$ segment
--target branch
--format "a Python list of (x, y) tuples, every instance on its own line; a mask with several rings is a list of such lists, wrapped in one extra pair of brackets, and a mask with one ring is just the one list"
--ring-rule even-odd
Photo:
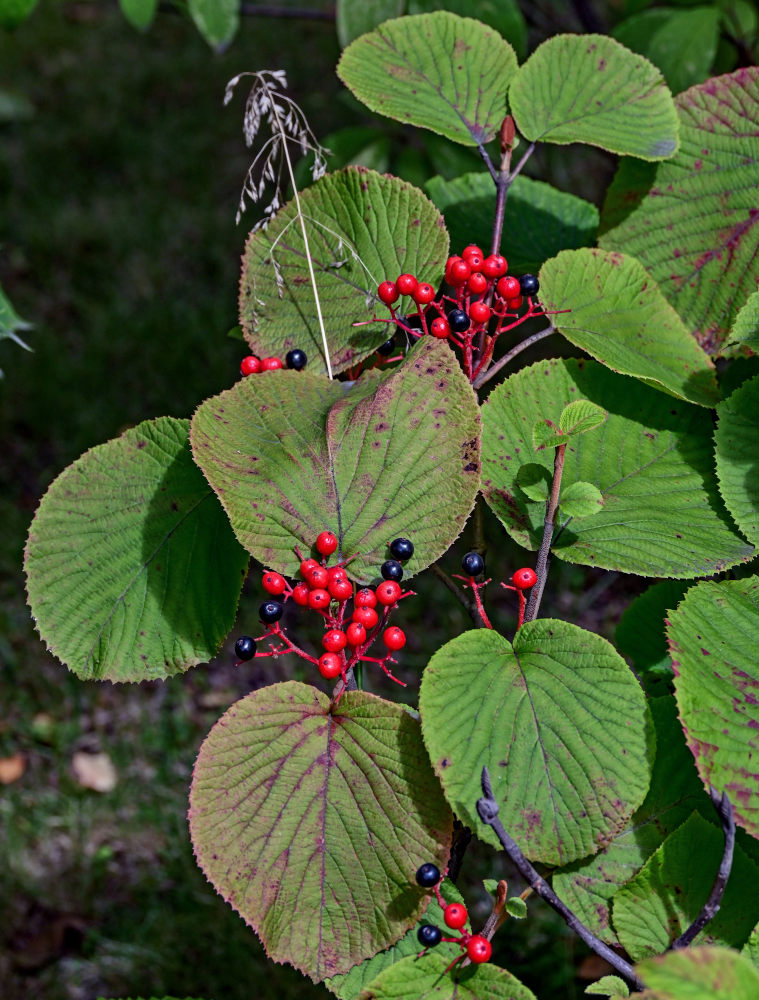
[(731, 803), (727, 793), (723, 792), (721, 797), (715, 789), (710, 786), (709, 792), (713, 804), (720, 818), (725, 838), (724, 852), (710, 895), (696, 919), (669, 947), (673, 950), (680, 949), (689, 945), (697, 935), (719, 911), (722, 897), (731, 871), (735, 842), (735, 823)]
[(555, 528), (555, 517), (559, 504), (560, 489), (563, 470), (566, 445), (562, 444), (556, 447), (554, 463), (554, 472), (550, 495), (547, 501), (543, 535), (535, 566), (537, 581), (531, 592), (525, 614), (524, 621), (533, 621), (537, 616), (547, 576), (549, 556)]
[(533, 344), (555, 332), (556, 328), (551, 322), (548, 327), (526, 338), (515, 346), (494, 365), (482, 372), (475, 379), (473, 383), (473, 389), (478, 389), (493, 377), (520, 353)]
[(445, 572), (434, 562), (430, 567), (431, 570), (453, 595), (454, 595), (470, 617), (475, 625), (478, 623), (479, 617), (474, 602), (469, 600), (463, 592)]
[(618, 973), (638, 990), (642, 990), (644, 986), (631, 965), (594, 935), (560, 899), (522, 853), (515, 841), (508, 835), (498, 817), (499, 807), (494, 797), (487, 767), (482, 768), (482, 787), (484, 796), (477, 801), (477, 811), (483, 822), (492, 827), (505, 851), (514, 865), (536, 893), (561, 915), (571, 929), (597, 954), (608, 962)]

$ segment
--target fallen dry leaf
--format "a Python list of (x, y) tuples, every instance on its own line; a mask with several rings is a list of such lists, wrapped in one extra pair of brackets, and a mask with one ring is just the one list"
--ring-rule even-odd
[(81, 786), (100, 792), (108, 792), (114, 789), (117, 783), (117, 774), (110, 757), (104, 753), (90, 753), (79, 751), (72, 756), (72, 767), (76, 778)]
[(23, 754), (17, 753), (10, 757), (4, 758), (0, 758), (0, 783), (5, 784), (13, 783), (22, 777), (26, 769), (26, 762)]

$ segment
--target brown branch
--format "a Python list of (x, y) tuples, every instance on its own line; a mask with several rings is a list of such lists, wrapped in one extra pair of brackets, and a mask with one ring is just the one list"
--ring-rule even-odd
[(479, 616), (474, 601), (469, 599), (451, 578), (434, 562), (430, 567), (431, 570), (453, 595), (454, 595), (470, 617), (475, 625), (479, 623)]
[(555, 326), (551, 323), (548, 327), (543, 330), (531, 335), (516, 345), (495, 364), (476, 377), (473, 383), (473, 388), (477, 390), (493, 377), (525, 349), (556, 331)]
[(555, 516), (558, 508), (566, 445), (562, 444), (556, 447), (554, 462), (554, 471), (550, 494), (547, 501), (543, 535), (535, 566), (537, 581), (532, 589), (526, 610), (524, 620), (533, 621), (537, 616), (547, 576), (549, 557), (555, 529)]

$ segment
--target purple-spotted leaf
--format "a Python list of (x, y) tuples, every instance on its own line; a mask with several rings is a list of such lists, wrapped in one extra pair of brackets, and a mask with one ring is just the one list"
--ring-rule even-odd
[(60, 474), (44, 495), (30, 528), (25, 557), (29, 602), (39, 631), (53, 653), (82, 678), (130, 681), (162, 679), (211, 658), (232, 626), (249, 556), (236, 540), (222, 508), (193, 461), (188, 443), (188, 421), (166, 417), (144, 422), (117, 438), (90, 450)]
[(759, 671), (756, 653), (756, 637), (759, 632), (759, 577), (753, 576), (742, 580), (701, 583), (689, 590), (684, 600), (670, 616), (667, 632), (675, 675), (675, 690), (680, 718), (700, 776), (705, 786), (726, 792), (732, 801), (736, 822), (753, 836), (759, 838)]
[(244, 379), (220, 395), (204, 402), (192, 419), (193, 454), (223, 503), (239, 540), (262, 564), (293, 575), (300, 562), (293, 549), (309, 552), (319, 532), (328, 528), (338, 536), (342, 558), (357, 555), (347, 568), (353, 578), (365, 583), (376, 578), (391, 539), (401, 536), (414, 540), (415, 552), (405, 565), (408, 577), (434, 562), (454, 542), (471, 510), (479, 485), (480, 417), (474, 394), (449, 346), (427, 336), (414, 345), (403, 364), (384, 376), (371, 371), (354, 383), (333, 382), (306, 372), (276, 371)]
[(546, 618), (523, 624), (511, 643), (495, 631), (484, 629), (464, 633), (435, 652), (423, 674), (419, 703), (425, 742), (447, 798), (456, 814), (485, 841), (498, 846), (496, 834), (477, 817), (476, 804), (482, 766), (488, 766), (503, 825), (529, 858), (562, 865), (596, 852), (604, 841), (621, 831), (647, 792), (654, 753), (654, 736), (645, 697), (630, 669), (607, 641), (574, 625)]
[(429, 952), (418, 960), (414, 957), (407, 958), (387, 969), (374, 979), (360, 995), (359, 1000), (482, 1000), (486, 997), (490, 1000), (535, 1000), (534, 994), (508, 971), (491, 964), (471, 966), (462, 972), (451, 972), (446, 974), (446, 968), (457, 954), (461, 954), (448, 945), (441, 945), (433, 952)]
[(397, 941), (422, 916), (430, 897), (414, 883), (415, 870), (429, 860), (446, 868), (453, 821), (426, 755), (418, 723), (405, 708), (364, 692), (347, 692), (337, 704), (311, 686), (291, 681), (256, 691), (234, 704), (211, 730), (198, 755), (190, 793), (190, 830), (198, 863), (214, 886), (257, 932), (272, 960), (290, 963), (316, 981), (342, 973)]
[[(389, 310), (376, 298), (378, 285), (407, 271), (437, 287), (441, 279), (448, 250), (448, 237), (441, 214), (420, 190), (401, 180), (360, 167), (349, 167), (324, 177), (299, 195), (327, 336), (333, 372), (339, 372), (365, 359), (394, 332)], [(244, 253), (240, 287), (240, 320), (247, 343), (257, 356), (281, 356), (294, 347), (306, 351), (309, 373), (327, 372), (321, 332), (296, 203), (291, 200), (266, 227), (251, 234)], [(396, 304), (404, 313), (416, 312), (418, 307), (407, 297)]]
[[(483, 406), (483, 495), (515, 541), (527, 548), (537, 549), (543, 534), (545, 503), (532, 501), (518, 485), (521, 466), (541, 464), (553, 475), (553, 449), (532, 450), (532, 432), (535, 421), (549, 419), (556, 424), (564, 407), (575, 399), (589, 399), (610, 414), (601, 426), (575, 439), (566, 449), (562, 490), (577, 482), (592, 482), (601, 492), (604, 502), (596, 512), (577, 521), (560, 515), (552, 552), (567, 561), (645, 575), (682, 578), (709, 575), (751, 558), (755, 551), (732, 527), (719, 496), (713, 470), (713, 422), (707, 410), (680, 401), (588, 360), (549, 360), (521, 370), (494, 389)], [(531, 468), (530, 482), (539, 482)]]
[(658, 69), (646, 59), (632, 52), (610, 37), (599, 35), (565, 35), (555, 36), (542, 43), (520, 69), (510, 87), (509, 100), (520, 133), (530, 140), (564, 144), (583, 142), (623, 155), (631, 155), (647, 160), (658, 160), (672, 155), (677, 148), (677, 117), (671, 95)]
[[(670, 834), (637, 874), (615, 894), (613, 901), (613, 923), (622, 945), (634, 960), (639, 960), (665, 951), (694, 921), (707, 901), (723, 856), (725, 836), (720, 828), (694, 812), (681, 826)], [(759, 894), (755, 891), (759, 880), (759, 869), (736, 844), (729, 879), (717, 913), (695, 939), (698, 944), (721, 944), (739, 948), (746, 942), (759, 916)]]
[(510, 44), (495, 31), (481, 22), (445, 11), (403, 17), (388, 21), (354, 41), (343, 53), (337, 68), (339, 77), (358, 99), (373, 111), (404, 123), (427, 128), (456, 142), (472, 146), (485, 143), (495, 136), (506, 113), (506, 94), (509, 83), (517, 70), (516, 54)]
[(614, 371), (630, 375), (678, 397), (703, 406), (713, 406), (720, 400), (713, 363), (692, 338), (679, 317), (639, 261), (620, 253), (609, 253), (598, 249), (583, 248), (564, 251), (544, 264), (540, 272), (540, 301), (548, 310), (565, 310), (553, 317), (554, 324), (565, 337)]
[(759, 475), (757, 471), (757, 456), (759, 452), (759, 376), (755, 376), (736, 389), (718, 408), (718, 425), (715, 433), (716, 465), (721, 494), (726, 506), (746, 538), (755, 544), (759, 544)]
[(680, 120), (680, 151), (676, 157), (658, 167), (653, 188), (626, 220), (603, 236), (600, 244), (608, 250), (622, 250), (639, 258), (702, 347), (710, 354), (719, 353), (737, 314), (758, 284), (759, 210), (756, 193), (759, 182), (759, 67), (751, 67), (709, 80), (686, 91), (675, 99)]
[(730, 949), (723, 947), (702, 945), (674, 951), (645, 960), (636, 966), (636, 970), (649, 988), (635, 995), (637, 1000), (755, 1000), (759, 993), (759, 973), (745, 957)]

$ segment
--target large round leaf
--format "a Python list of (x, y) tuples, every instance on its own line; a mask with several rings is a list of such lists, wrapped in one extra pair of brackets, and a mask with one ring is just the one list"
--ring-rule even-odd
[(718, 407), (718, 424), (715, 434), (716, 464), (722, 498), (739, 527), (746, 537), (755, 544), (759, 543), (759, 375), (742, 384), (724, 403)]
[(422, 338), (403, 364), (385, 376), (370, 372), (351, 385), (302, 373), (277, 371), (244, 379), (231, 389), (203, 403), (192, 422), (194, 456), (223, 502), (238, 538), (261, 562), (282, 572), (294, 573), (300, 563), (293, 549), (310, 550), (318, 533), (327, 528), (338, 536), (343, 557), (358, 555), (347, 567), (352, 577), (366, 583), (377, 577), (380, 564), (387, 558), (387, 544), (396, 536), (410, 537), (416, 552), (406, 565), (409, 576), (435, 561), (454, 542), (472, 508), (479, 484), (479, 413), (474, 393), (449, 347), (431, 338)]
[(707, 352), (718, 354), (736, 315), (756, 287), (759, 276), (757, 261), (759, 209), (755, 192), (759, 184), (759, 67), (750, 67), (709, 81), (684, 92), (676, 98), (680, 121), (680, 153), (669, 162), (658, 166), (654, 187), (627, 219), (600, 239), (603, 247), (632, 254), (640, 260)]
[(545, 308), (558, 313), (552, 320), (565, 337), (614, 371), (630, 375), (681, 398), (700, 405), (712, 407), (719, 401), (719, 395), (713, 363), (688, 333), (680, 318), (638, 261), (631, 257), (596, 249), (564, 250), (544, 264), (540, 272), (540, 299)]
[(407, 958), (387, 969), (371, 982), (360, 996), (360, 1000), (481, 1000), (486, 997), (490, 1000), (535, 1000), (534, 994), (509, 972), (492, 965), (470, 965), (467, 969), (446, 974), (446, 967), (458, 954), (447, 946), (442, 946), (437, 951), (428, 953), (420, 958)]
[(338, 75), (355, 96), (373, 111), (406, 123), (424, 127), (465, 145), (484, 144), (496, 134), (506, 113), (506, 94), (509, 83), (518, 67), (514, 50), (498, 33), (480, 22), (444, 11), (389, 20), (345, 48), (337, 68)]
[(619, 832), (645, 797), (654, 756), (654, 737), (644, 694), (626, 664), (606, 640), (569, 623), (546, 619), (526, 623), (517, 633), (512, 644), (493, 630), (469, 631), (441, 647), (424, 671), (420, 694), (420, 709), (425, 742), (447, 798), (457, 815), (487, 841), (498, 845), (494, 832), (479, 819), (476, 808), (483, 765), (488, 767), (504, 827), (529, 858), (561, 865), (596, 852), (603, 841)]
[(756, 638), (759, 633), (759, 577), (754, 576), (740, 581), (702, 582), (688, 592), (684, 600), (670, 616), (667, 632), (676, 675), (675, 688), (680, 718), (700, 776), (705, 785), (727, 792), (732, 801), (736, 822), (759, 839), (759, 669), (757, 665)]
[[(442, 275), (448, 249), (448, 239), (441, 214), (420, 190), (400, 180), (359, 167), (350, 167), (317, 181), (299, 196), (329, 345), (332, 370), (339, 372), (364, 359), (394, 331), (394, 326), (371, 322), (373, 315), (389, 320), (389, 310), (376, 299), (377, 287), (384, 279), (393, 280), (402, 272), (410, 272), (437, 287)], [(294, 346), (306, 350), (310, 372), (326, 372), (324, 349), (296, 203), (292, 200), (276, 215), (268, 227), (251, 234), (244, 253), (240, 287), (240, 320), (248, 343), (259, 356), (281, 356)], [(418, 307), (406, 298), (407, 311), (416, 312)]]
[(645, 960), (635, 968), (649, 988), (635, 996), (640, 1000), (754, 1000), (759, 994), (759, 974), (747, 958), (728, 948), (703, 945), (671, 952)]
[(199, 864), (215, 887), (259, 934), (271, 959), (290, 963), (317, 981), (344, 971), (396, 941), (423, 913), (429, 898), (415, 883), (414, 871), (428, 860), (445, 867), (453, 822), (425, 753), (418, 722), (402, 707), (363, 692), (347, 692), (337, 704), (311, 686), (287, 681), (255, 692), (233, 705), (214, 727), (201, 747), (194, 771), (190, 797), (190, 831)]
[(55, 654), (82, 678), (128, 681), (163, 678), (211, 658), (232, 626), (249, 557), (237, 542), (223, 510), (192, 459), (188, 439), (188, 421), (166, 417), (142, 423), (120, 437), (91, 449), (58, 476), (43, 498), (31, 526), (25, 556), (29, 601), (41, 636)]
[(610, 414), (602, 426), (581, 436), (566, 449), (562, 489), (577, 481), (594, 483), (603, 494), (604, 506), (596, 513), (578, 520), (561, 517), (551, 551), (567, 561), (645, 575), (684, 578), (712, 574), (751, 557), (754, 551), (732, 528), (719, 496), (713, 474), (712, 425), (710, 414), (589, 361), (542, 361), (518, 372), (493, 391), (483, 407), (483, 494), (510, 534), (523, 546), (537, 550), (542, 536), (545, 504), (529, 500), (517, 485), (520, 467), (537, 462), (553, 473), (553, 450), (533, 451), (532, 430), (536, 421), (549, 419), (558, 424), (562, 409), (575, 399), (591, 400)]
[(658, 69), (644, 58), (633, 53), (610, 37), (599, 35), (558, 35), (542, 43), (521, 68), (511, 84), (509, 98), (519, 131), (530, 140), (565, 144), (583, 142), (620, 154), (632, 155), (646, 160), (658, 160), (672, 155), (677, 148), (677, 117), (671, 96)]

